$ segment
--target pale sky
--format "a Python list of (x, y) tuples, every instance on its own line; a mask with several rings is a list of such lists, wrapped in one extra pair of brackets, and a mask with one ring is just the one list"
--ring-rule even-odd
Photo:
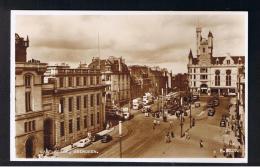
[(135, 64), (153, 66), (158, 66), (172, 70), (173, 73), (183, 73), (187, 72), (188, 53), (191, 47), (193, 54), (196, 54), (196, 27), (198, 23), (202, 26), (202, 36), (206, 38), (210, 29), (213, 34), (214, 40), (213, 56), (225, 56), (227, 52), (234, 56), (245, 56), (245, 17), (242, 15), (231, 15), (226, 13), (223, 15), (214, 15), (210, 14), (204, 15), (194, 15), (188, 14), (182, 15), (178, 14), (150, 15), (66, 15), (63, 16), (59, 15), (22, 15), (16, 16), (16, 23), (15, 32), (24, 37), (29, 36), (30, 42), (30, 46), (27, 51), (27, 59), (33, 58), (51, 64), (66, 62), (73, 67), (77, 67), (80, 62), (90, 63), (92, 58), (98, 56), (98, 33), (100, 44), (100, 58), (106, 58), (110, 56), (123, 57), (127, 65), (133, 65)]

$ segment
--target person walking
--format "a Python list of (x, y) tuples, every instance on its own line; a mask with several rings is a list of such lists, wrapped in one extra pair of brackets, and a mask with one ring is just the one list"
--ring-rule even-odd
[(195, 118), (193, 118), (192, 121), (192, 126), (195, 126)]
[(213, 157), (216, 158), (217, 158), (217, 154), (216, 150), (213, 150)]
[(157, 122), (154, 118), (153, 123), (155, 127), (157, 123)]
[(175, 132), (171, 131), (171, 137), (174, 138), (174, 133)]
[(165, 138), (165, 142), (168, 143), (168, 137), (166, 133)]
[(203, 142), (202, 138), (201, 140), (200, 138), (200, 148), (203, 148), (204, 147)]
[(184, 136), (185, 136), (185, 140), (187, 140), (188, 133), (186, 132), (188, 131), (185, 131)]
[(172, 120), (168, 123), (170, 124), (170, 128), (174, 127), (173, 126), (173, 121)]

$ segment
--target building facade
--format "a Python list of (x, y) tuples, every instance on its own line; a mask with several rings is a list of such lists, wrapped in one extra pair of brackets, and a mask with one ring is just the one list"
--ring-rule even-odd
[(19, 48), (19, 51), (16, 50), (15, 78), (15, 130), (16, 128), (15, 139), (16, 153), (17, 157), (22, 158), (32, 158), (42, 150), (44, 149), (43, 144), (44, 146), (43, 134), (44, 136), (44, 128), (43, 124), (44, 120), (44, 114), (47, 109), (43, 107), (42, 96), (42, 91), (44, 86), (43, 81), (43, 75), (47, 68), (47, 64), (39, 61), (35, 60), (26, 61), (26, 50), (30, 43), (25, 44), (28, 40), (26, 41), (17, 34), (15, 36), (16, 44), (16, 48)]
[(87, 66), (91, 69), (98, 69), (101, 71), (102, 77), (101, 75), (102, 83), (107, 85), (106, 92), (106, 103), (107, 107), (109, 107), (113, 105), (121, 106), (129, 103), (131, 97), (130, 90), (130, 73), (126, 64), (125, 63), (124, 59), (120, 58), (112, 57), (107, 58), (109, 59), (101, 60), (101, 59), (97, 57), (98, 58), (93, 58), (91, 63)]
[(170, 73), (166, 70), (168, 69), (161, 69), (161, 68), (157, 66), (158, 67), (150, 67), (148, 71), (148, 75), (152, 83), (151, 91), (155, 96), (162, 95), (162, 89), (164, 94), (168, 92), (172, 89), (172, 73)]
[(47, 104), (52, 103), (52, 111), (45, 113), (46, 120), (45, 123), (45, 143), (44, 147), (49, 149), (60, 148), (75, 142), (92, 134), (103, 130), (105, 119), (105, 105), (104, 97), (105, 85), (101, 81), (101, 74), (99, 70), (84, 68), (70, 68), (70, 66), (63, 64), (64, 65), (48, 66), (47, 70), (44, 75), (45, 81), (46, 82), (55, 86), (43, 91), (44, 97), (43, 101)]
[(34, 59), (27, 61), (26, 49), (29, 46), (28, 37), (26, 41), (16, 33), (15, 38), (18, 51), (16, 49), (15, 80), (15, 140), (16, 156), (19, 158), (33, 158), (41, 152), (47, 149), (52, 149), (64, 147), (103, 129), (105, 121), (105, 102), (104, 98), (106, 85), (101, 82), (101, 72), (97, 69), (90, 69), (82, 65), (78, 68), (72, 69), (66, 63), (59, 66), (51, 66)]
[(151, 80), (148, 75), (149, 67), (145, 66), (133, 65), (128, 67), (130, 71), (131, 81), (131, 95), (132, 99), (136, 99), (134, 98), (145, 96), (143, 95), (147, 92), (151, 92), (152, 87), (152, 83)]
[(237, 94), (238, 70), (239, 68), (244, 66), (244, 56), (234, 56), (228, 55), (220, 57), (213, 56), (213, 36), (212, 32), (208, 32), (208, 39), (202, 37), (201, 32), (202, 31), (201, 27), (196, 27), (196, 35), (197, 53), (194, 57), (191, 50), (190, 50), (188, 58), (188, 65), (189, 83), (190, 91), (195, 93), (204, 94), (210, 94), (214, 93), (223, 95), (232, 94)]

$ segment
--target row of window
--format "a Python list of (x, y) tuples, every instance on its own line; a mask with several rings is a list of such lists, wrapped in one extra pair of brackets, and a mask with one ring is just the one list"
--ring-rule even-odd
[[(79, 76), (75, 77), (70, 76), (72, 77), (68, 77), (67, 83), (68, 87), (80, 86), (84, 86), (88, 85), (88, 77), (87, 76), (81, 77)], [(98, 76), (90, 76), (90, 82), (89, 84), (91, 84), (89, 85), (100, 84), (100, 77)], [(62, 87), (60, 88), (65, 87), (65, 78), (67, 77), (59, 77), (59, 86)], [(74, 85), (74, 78), (76, 79), (76, 85)], [(96, 84), (95, 81), (94, 80), (96, 79)]]
[[(200, 68), (200, 73), (207, 73), (208, 71), (208, 69), (206, 68)], [(192, 73), (192, 68), (190, 68), (189, 71), (189, 73)], [(196, 68), (194, 68), (193, 71), (193, 73), (196, 73)]]
[[(120, 82), (120, 78), (122, 80), (128, 80), (129, 78), (129, 76), (127, 75), (118, 75), (118, 79)], [(107, 74), (106, 76), (105, 74), (105, 80), (107, 81), (111, 81), (111, 75)]]
[[(65, 124), (63, 120), (61, 123), (60, 121), (60, 135), (61, 137), (65, 136)], [(81, 117), (78, 117), (76, 121), (76, 131), (80, 131), (82, 129), (81, 126)], [(73, 133), (73, 119), (70, 119), (68, 123), (68, 126), (69, 134)], [(88, 126), (88, 117), (85, 115), (83, 118), (83, 129), (86, 129)], [(90, 116), (90, 126), (93, 126), (94, 124), (94, 116), (92, 113)], [(98, 111), (96, 114), (96, 123), (99, 124), (100, 122), (100, 116)]]
[[(200, 68), (200, 73), (207, 73), (208, 71), (208, 69), (206, 68)], [(231, 74), (231, 70), (226, 70), (226, 74)], [(192, 68), (189, 68), (189, 73), (192, 73)], [(215, 73), (216, 75), (216, 73), (220, 73), (220, 70), (216, 70)], [(194, 68), (193, 71), (193, 73), (196, 73), (196, 68)]]
[[(74, 97), (69, 97), (68, 100), (68, 110), (69, 112), (73, 111), (74, 101)], [(60, 98), (59, 112), (62, 113), (64, 112), (65, 104), (66, 106), (65, 102), (65, 98)], [(80, 110), (81, 108), (81, 104), (82, 96), (76, 96), (76, 110)], [(88, 104), (88, 95), (84, 95), (83, 98), (83, 107), (86, 108), (87, 108)], [(98, 106), (100, 105), (101, 99), (100, 93), (99, 93), (97, 94), (96, 95), (96, 105)], [(90, 97), (90, 107), (94, 107), (94, 98), (95, 94), (91, 94)]]
[(35, 120), (30, 121), (26, 122), (24, 124), (24, 131), (25, 133), (35, 131), (36, 127)]
[[(220, 76), (221, 75), (217, 74), (215, 76), (215, 86), (220, 86)], [(226, 86), (231, 86), (231, 76), (232, 75), (228, 74), (226, 76)], [(195, 87), (196, 87), (196, 83), (194, 80), (193, 85)]]

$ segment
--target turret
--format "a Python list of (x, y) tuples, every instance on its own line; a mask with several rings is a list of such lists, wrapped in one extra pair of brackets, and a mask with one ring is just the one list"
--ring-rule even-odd
[(15, 61), (18, 62), (26, 62), (27, 56), (27, 51), (26, 51), (29, 46), (29, 40), (28, 35), (26, 40), (25, 40), (17, 34), (15, 34)]
[(196, 27), (196, 41), (197, 51), (197, 55), (200, 55), (200, 47), (201, 35), (201, 31), (202, 31), (201, 27), (197, 26), (199, 27)]
[(209, 31), (208, 37), (208, 41), (209, 53), (212, 57), (213, 54), (213, 35), (211, 31)]

